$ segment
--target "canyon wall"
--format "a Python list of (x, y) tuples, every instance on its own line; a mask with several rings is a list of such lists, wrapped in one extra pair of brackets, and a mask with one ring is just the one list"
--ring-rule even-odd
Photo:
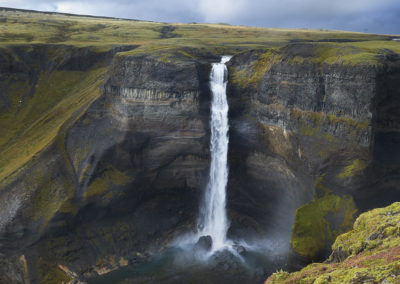
[(398, 86), (399, 74), (399, 56), (395, 55), (382, 59), (381, 65), (357, 64), (329, 64), (316, 62), (313, 44), (293, 44), (278, 50), (266, 50), (248, 52), (235, 56), (230, 63), (231, 149), (230, 159), (231, 173), (230, 185), (231, 201), (227, 203), (232, 213), (241, 212), (239, 220), (233, 222), (231, 230), (240, 230), (246, 218), (257, 221), (271, 236), (283, 231), (283, 236), (291, 236), (291, 248), (300, 260), (316, 260), (326, 257), (330, 252), (330, 247), (337, 234), (351, 229), (354, 218), (361, 212), (379, 206), (387, 205), (400, 198), (399, 175), (399, 144), (400, 116), (398, 110), (400, 103)]
[[(207, 179), (210, 160), (209, 147), (209, 118), (210, 96), (208, 85), (210, 65), (217, 57), (193, 57), (181, 54), (172, 61), (160, 59), (149, 54), (129, 55), (120, 52), (136, 46), (115, 48), (109, 51), (98, 51), (67, 46), (32, 46), (25, 49), (15, 47), (2, 52), (1, 82), (5, 87), (0, 94), (0, 110), (16, 117), (26, 110), (25, 127), (7, 143), (17, 145), (15, 165), (2, 181), (0, 193), (0, 248), (1, 252), (0, 281), (9, 283), (66, 281), (72, 278), (86, 279), (98, 274), (145, 259), (148, 253), (166, 247), (177, 235), (194, 229), (200, 202)], [(276, 240), (286, 249), (275, 253), (284, 255), (290, 250), (294, 264), (320, 259), (330, 253), (330, 246), (337, 235), (351, 228), (353, 220), (361, 212), (400, 199), (399, 172), (400, 95), (398, 89), (400, 63), (397, 55), (381, 58), (381, 65), (328, 64), (313, 62), (313, 45), (292, 44), (280, 49), (247, 51), (235, 55), (229, 63), (228, 97), (230, 108), (229, 178), (227, 207), (231, 226), (228, 233), (230, 238), (261, 242)], [(40, 108), (39, 102), (46, 96), (54, 97), (65, 89), (71, 99), (55, 101), (51, 108), (61, 107), (40, 120), (42, 124), (29, 124), (33, 108)], [(32, 132), (33, 141), (43, 146), (36, 152), (21, 142), (27, 130)], [(23, 94), (19, 108), (13, 110), (10, 102), (16, 90)], [(41, 88), (46, 82), (52, 84), (52, 92), (43, 94)], [(62, 118), (57, 129), (48, 124)], [(17, 89), (22, 81), (27, 86), (22, 89)], [(39, 137), (49, 137), (45, 142)]]
[[(145, 258), (150, 249), (157, 250), (169, 242), (177, 235), (193, 227), (198, 213), (198, 203), (207, 180), (209, 161), (209, 91), (207, 86), (209, 65), (189, 60), (177, 64), (161, 62), (149, 55), (134, 57), (120, 57), (109, 54), (104, 55), (104, 59), (88, 50), (84, 57), (71, 59), (66, 56), (58, 62), (43, 57), (35, 62), (23, 61), (26, 67), (17, 74), (22, 77), (37, 76), (40, 71), (52, 74), (63, 71), (64, 79), (72, 72), (79, 71), (83, 78), (89, 76), (95, 66), (81, 67), (89, 58), (98, 56), (96, 63), (106, 66), (106, 72), (99, 80), (97, 88), (101, 93), (85, 108), (81, 101), (74, 102), (76, 110), (65, 122), (54, 139), (16, 174), (6, 179), (1, 190), (1, 248), (4, 254), (1, 280), (7, 282), (21, 282), (25, 277), (34, 283), (39, 282), (59, 281), (77, 273), (84, 278)], [(29, 84), (31, 95), (25, 99), (27, 104), (40, 94), (37, 90), (37, 81)], [(40, 70), (32, 70), (37, 63), (47, 59), (54, 66)], [(15, 63), (11, 60), (10, 67), (3, 71), (4, 76), (13, 71)], [(69, 275), (64, 275), (57, 266), (68, 267)], [(63, 47), (68, 51), (78, 52), (71, 47)], [(38, 47), (35, 53), (41, 53)]]

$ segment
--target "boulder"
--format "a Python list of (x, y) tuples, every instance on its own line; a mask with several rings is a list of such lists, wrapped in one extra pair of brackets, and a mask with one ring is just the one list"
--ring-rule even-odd
[(201, 236), (195, 245), (195, 250), (201, 250), (210, 251), (212, 247), (212, 237), (208, 235), (206, 236)]

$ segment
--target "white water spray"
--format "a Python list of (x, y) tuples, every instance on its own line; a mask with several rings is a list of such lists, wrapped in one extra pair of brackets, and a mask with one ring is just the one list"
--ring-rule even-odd
[(228, 228), (228, 222), (226, 212), (226, 187), (228, 179), (228, 168), (227, 164), (228, 144), (228, 131), (229, 127), (228, 120), (228, 106), (226, 94), (227, 76), (227, 68), (225, 63), (229, 61), (232, 56), (223, 56), (220, 63), (213, 63), (210, 78), (210, 85), (212, 94), (211, 117), (211, 141), (210, 145), (211, 155), (211, 161), (209, 179), (205, 194), (204, 202), (201, 208), (201, 219), (199, 223), (200, 231), (199, 236), (210, 235), (213, 242), (212, 251), (220, 250), (226, 246), (226, 235)]

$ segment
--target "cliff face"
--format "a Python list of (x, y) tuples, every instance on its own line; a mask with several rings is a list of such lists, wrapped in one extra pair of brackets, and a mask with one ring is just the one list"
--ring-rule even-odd
[[(136, 45), (102, 50), (53, 45), (32, 45), (28, 47), (14, 47), (1, 50), (0, 79), (4, 87), (0, 93), (1, 121), (8, 138), (0, 141), (3, 150), (0, 160), (2, 184), (0, 194), (0, 247), (1, 253), (0, 282), (59, 282), (75, 278), (86, 279), (118, 267), (140, 261), (150, 251), (165, 247), (175, 236), (194, 228), (200, 202), (207, 179), (209, 164), (209, 117), (210, 97), (208, 83), (210, 63), (216, 58), (177, 52), (167, 59), (147, 53), (127, 54), (119, 51), (134, 50)], [(230, 107), (228, 213), (231, 224), (228, 235), (234, 239), (258, 240), (270, 238), (287, 247), (290, 240), (294, 253), (301, 261), (321, 258), (329, 253), (331, 244), (337, 235), (350, 229), (357, 213), (400, 198), (399, 145), (400, 116), (397, 111), (400, 106), (398, 86), (400, 64), (396, 54), (381, 59), (381, 64), (329, 64), (316, 62), (313, 45), (293, 44), (282, 48), (243, 52), (234, 56), (229, 63), (228, 99)]]
[[(400, 168), (398, 163), (399, 147), (397, 136), (399, 132), (399, 115), (395, 110), (400, 105), (399, 92), (396, 88), (399, 76), (399, 56), (388, 57), (379, 65), (326, 64), (315, 61), (316, 51), (312, 44), (293, 44), (279, 50), (246, 52), (234, 57), (230, 63), (230, 99), (232, 128), (230, 166), (243, 176), (233, 173), (230, 184), (232, 202), (227, 202), (231, 212), (245, 212), (245, 216), (251, 219), (257, 219), (267, 233), (283, 232), (283, 236), (289, 236), (293, 225), (291, 236), (291, 245), (296, 255), (315, 260), (329, 254), (331, 245), (337, 235), (350, 229), (357, 213), (381, 205), (386, 205), (400, 197), (398, 181)], [(233, 219), (232, 230), (243, 227), (241, 221)], [(265, 206), (253, 206), (262, 200)]]
[[(209, 66), (189, 60), (176, 64), (162, 62), (150, 56), (128, 57), (111, 56), (108, 61), (103, 61), (108, 70), (99, 82), (98, 89), (102, 93), (87, 107), (80, 101), (76, 101), (76, 109), (60, 129), (54, 140), (15, 175), (7, 179), (2, 190), (1, 223), (1, 247), (5, 254), (2, 267), (1, 280), (7, 282), (22, 281), (25, 276), (35, 282), (58, 281), (72, 277), (59, 270), (57, 264), (86, 277), (135, 261), (151, 247), (156, 249), (162, 246), (187, 226), (192, 227), (197, 216), (198, 201), (205, 183), (209, 164), (208, 136), (209, 104), (209, 93), (207, 85)], [(81, 72), (81, 76), (88, 76), (94, 67), (85, 68), (81, 66), (86, 59), (76, 59), (79, 64), (70, 67)], [(51, 75), (63, 68), (62, 63), (47, 71)], [(32, 98), (27, 98), (27, 103), (41, 94), (32, 90)], [(36, 83), (31, 83), (31, 89), (37, 88)]]

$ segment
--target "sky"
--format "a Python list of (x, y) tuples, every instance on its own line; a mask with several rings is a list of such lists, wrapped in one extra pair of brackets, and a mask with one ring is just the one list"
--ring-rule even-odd
[(79, 14), (94, 15), (174, 23), (188, 23), (192, 22), (203, 23), (224, 23), (236, 25), (267, 27), (325, 29), (331, 29), (386, 34), (400, 34), (400, 0), (164, 0), (115, 0), (111, 1), (91, 0), (0, 0), (0, 7), (7, 7)]

